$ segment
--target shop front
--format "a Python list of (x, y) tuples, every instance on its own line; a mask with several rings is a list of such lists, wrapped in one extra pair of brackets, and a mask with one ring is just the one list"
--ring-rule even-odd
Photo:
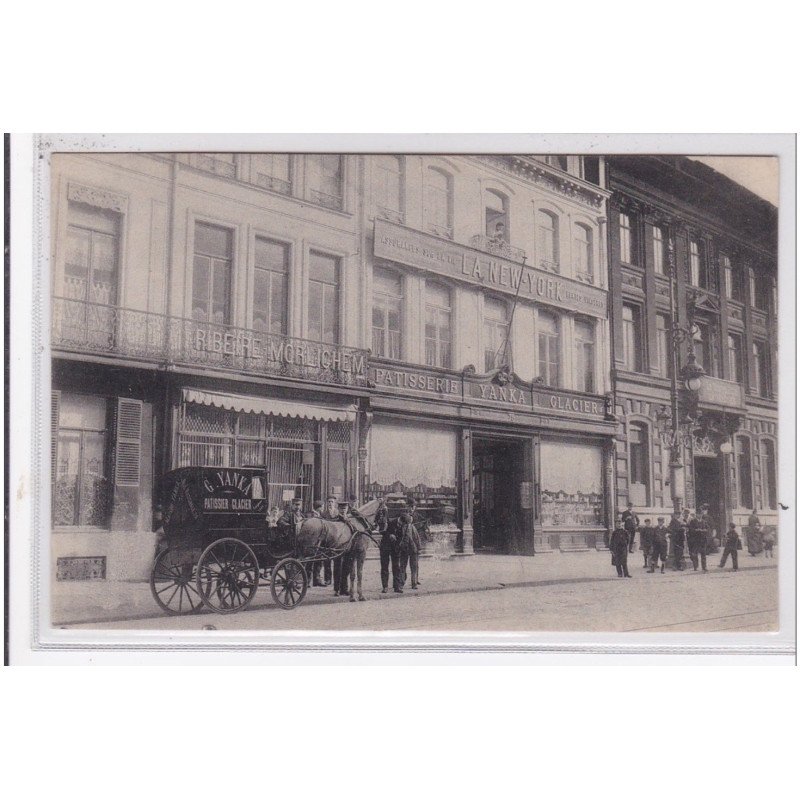
[(610, 524), (611, 463), (613, 423), (608, 417), (605, 397), (557, 390), (521, 381), (516, 375), (501, 370), (483, 375), (469, 369), (461, 373), (372, 360), (370, 369), (372, 422), (369, 434), (369, 454), (364, 475), (364, 496), (386, 496), (388, 505), (403, 504), (410, 495), (436, 525), (447, 525), (455, 554), (520, 554), (587, 549), (601, 542)]

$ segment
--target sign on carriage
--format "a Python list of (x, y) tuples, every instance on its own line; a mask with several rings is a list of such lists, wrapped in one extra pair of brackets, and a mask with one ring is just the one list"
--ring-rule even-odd
[(203, 500), (203, 510), (212, 513), (255, 513), (266, 512), (265, 488), (263, 484), (264, 478), (259, 476), (233, 469), (222, 469), (207, 472), (203, 480), (204, 495)]

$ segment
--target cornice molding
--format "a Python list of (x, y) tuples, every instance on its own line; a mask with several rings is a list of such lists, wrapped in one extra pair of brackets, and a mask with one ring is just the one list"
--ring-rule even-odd
[(476, 158), (535, 185), (543, 187), (560, 195), (579, 202), (595, 211), (602, 211), (603, 204), (610, 196), (610, 192), (600, 187), (560, 171), (530, 157), (513, 155), (485, 155)]

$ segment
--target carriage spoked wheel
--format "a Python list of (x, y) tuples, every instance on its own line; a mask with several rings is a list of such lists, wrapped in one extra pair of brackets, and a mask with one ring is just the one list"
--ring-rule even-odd
[(197, 590), (206, 606), (217, 613), (224, 614), (232, 613), (242, 610), (248, 606), (255, 595), (259, 580), (259, 567), (255, 554), (247, 544), (235, 538), (225, 538), (214, 542), (204, 550), (198, 562), (197, 579)]
[(301, 562), (293, 558), (284, 558), (276, 564), (272, 571), (270, 591), (274, 601), (284, 609), (292, 609), (302, 601), (308, 588), (308, 576)]
[(180, 551), (166, 549), (159, 553), (155, 560), (150, 577), (150, 585), (152, 594), (157, 603), (167, 614), (176, 615), (190, 614), (199, 611), (203, 605), (203, 600), (196, 587), (195, 564), (180, 556)]

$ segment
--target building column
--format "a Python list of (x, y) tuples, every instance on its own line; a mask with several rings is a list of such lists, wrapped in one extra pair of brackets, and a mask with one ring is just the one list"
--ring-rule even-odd
[(473, 536), (473, 499), (474, 491), (472, 473), (472, 435), (470, 429), (464, 428), (459, 431), (458, 455), (457, 464), (460, 483), (459, 497), (461, 505), (461, 526), (462, 530), (460, 551), (461, 555), (474, 555)]

